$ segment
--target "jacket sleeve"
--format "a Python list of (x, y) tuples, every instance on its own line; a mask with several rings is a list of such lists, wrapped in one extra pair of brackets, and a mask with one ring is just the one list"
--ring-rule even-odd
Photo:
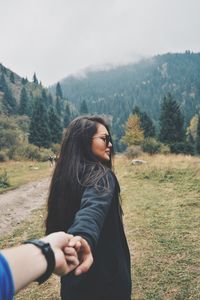
[(111, 205), (114, 192), (115, 188), (115, 181), (113, 176), (110, 171), (108, 174), (109, 188), (104, 187), (103, 180), (101, 180), (98, 186), (98, 189), (94, 187), (87, 187), (84, 192), (81, 201), (80, 209), (76, 213), (74, 221), (71, 227), (69, 228), (68, 232), (74, 235), (78, 235), (86, 239), (89, 244), (93, 253), (94, 249), (95, 250), (102, 227), (106, 216), (108, 212)]

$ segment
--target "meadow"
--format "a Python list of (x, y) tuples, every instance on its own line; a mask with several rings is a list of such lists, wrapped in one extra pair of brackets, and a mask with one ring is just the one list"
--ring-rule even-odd
[[(124, 223), (130, 248), (132, 261), (133, 294), (131, 299), (136, 300), (181, 300), (185, 299), (192, 300), (200, 299), (200, 244), (199, 240), (200, 232), (200, 158), (180, 155), (169, 155), (141, 156), (146, 163), (139, 165), (132, 165), (130, 160), (120, 154), (115, 161), (115, 170), (121, 186), (122, 203), (124, 214)], [(34, 211), (30, 219), (25, 220), (16, 227), (13, 233), (0, 239), (0, 247), (4, 247), (19, 244), (22, 240), (43, 235), (44, 230), (43, 223), (45, 215), (45, 208)], [(49, 281), (38, 287), (35, 283), (17, 295), (16, 300), (42, 300), (46, 299), (55, 300), (59, 299), (59, 280), (53, 275)], [(41, 176), (49, 175), (49, 168), (44, 167)]]
[[(9, 185), (5, 188), (0, 185), (0, 194), (5, 192), (11, 190), (15, 189), (20, 186), (27, 183), (38, 180), (38, 179), (43, 178), (51, 174), (52, 170), (51, 170), (49, 162), (25, 161), (7, 161), (9, 162), (0, 163), (0, 177), (6, 173), (8, 180)], [(1, 184), (1, 179), (0, 182)]]

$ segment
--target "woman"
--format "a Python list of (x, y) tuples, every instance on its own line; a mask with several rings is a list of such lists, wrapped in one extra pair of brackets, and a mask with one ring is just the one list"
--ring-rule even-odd
[(119, 200), (119, 184), (112, 170), (112, 158), (113, 150), (111, 138), (108, 126), (102, 118), (95, 116), (83, 116), (74, 119), (68, 127), (62, 144), (60, 156), (54, 172), (51, 184), (48, 202), (48, 214), (46, 222), (47, 233), (63, 230), (74, 235), (79, 235), (87, 241), (92, 251), (94, 258), (94, 262), (90, 270), (86, 273), (78, 277), (71, 273), (61, 279), (61, 298), (71, 300), (131, 300), (130, 258), (129, 251), (123, 228), (122, 219), (122, 212)]

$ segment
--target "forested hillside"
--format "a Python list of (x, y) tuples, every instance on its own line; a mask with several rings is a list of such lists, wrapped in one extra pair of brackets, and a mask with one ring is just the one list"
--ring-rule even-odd
[[(78, 107), (85, 101), (89, 112), (94, 113), (99, 113), (110, 114), (113, 118), (113, 126), (114, 132), (122, 132), (122, 126), (125, 122), (132, 111), (133, 107), (137, 105), (141, 110), (146, 112), (154, 121), (157, 126), (160, 113), (160, 105), (164, 97), (167, 93), (171, 93), (174, 99), (179, 103), (184, 116), (186, 127), (191, 117), (200, 109), (200, 53), (192, 53), (188, 51), (182, 54), (170, 54), (160, 55), (132, 64), (105, 71), (99, 71), (87, 72), (84, 77), (67, 77), (60, 82), (64, 95)], [(51, 91), (56, 90), (52, 86)]]
[[(0, 65), (0, 151), (4, 151), (9, 158), (18, 157), (20, 151), (25, 152), (27, 157), (33, 158), (35, 149), (29, 148), (24, 150), (24, 145), (32, 144), (36, 147), (52, 148), (61, 141), (63, 130), (76, 115), (91, 113), (104, 114), (110, 123), (114, 141), (117, 151), (123, 151), (126, 146), (143, 145), (143, 151), (158, 152), (161, 146), (157, 141), (169, 145), (171, 152), (192, 153), (200, 153), (200, 53), (192, 53), (187, 51), (182, 54), (170, 54), (160, 55), (132, 64), (102, 71), (89, 71), (80, 77), (67, 77), (48, 90), (39, 82), (35, 73), (31, 82), (21, 77), (1, 64)], [(158, 140), (149, 141), (149, 136)], [(176, 146), (176, 142), (182, 143)]]
[[(59, 144), (61, 141), (63, 129), (69, 123), (70, 117), (73, 117), (73, 106), (70, 113), (70, 104), (63, 97), (61, 88), (58, 82), (56, 89), (56, 96), (52, 96), (50, 92), (38, 81), (36, 74), (33, 74), (33, 80), (28, 82), (27, 78), (22, 78), (12, 71), (0, 63), (0, 162), (10, 159), (42, 159), (46, 160), (51, 150), (55, 152), (55, 144)], [(48, 152), (44, 149), (44, 151), (40, 148), (48, 148)]]

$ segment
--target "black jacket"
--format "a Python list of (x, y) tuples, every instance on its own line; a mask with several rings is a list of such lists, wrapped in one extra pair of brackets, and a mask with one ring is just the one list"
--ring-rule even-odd
[(82, 196), (80, 209), (76, 214), (74, 223), (67, 232), (75, 235), (79, 235), (86, 239), (90, 245), (94, 256), (94, 262), (91, 268), (87, 273), (77, 276), (71, 273), (61, 279), (61, 295), (62, 299), (71, 300), (131, 300), (130, 256), (121, 218), (121, 210), (118, 197), (119, 191), (119, 186), (116, 178), (111, 171), (107, 174), (109, 182), (109, 189), (104, 187), (102, 182), (98, 189), (91, 187), (86, 188)]

